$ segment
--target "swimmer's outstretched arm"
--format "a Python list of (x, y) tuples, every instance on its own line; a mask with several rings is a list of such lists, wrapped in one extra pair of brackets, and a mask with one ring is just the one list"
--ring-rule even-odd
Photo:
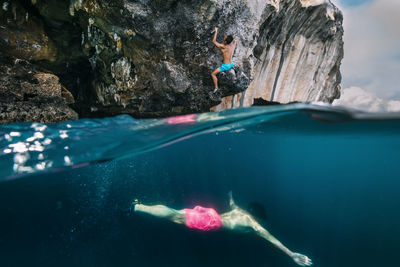
[(223, 221), (225, 221), (225, 225), (232, 230), (239, 226), (253, 229), (255, 233), (265, 239), (284, 252), (289, 256), (298, 264), (302, 266), (308, 266), (312, 265), (311, 259), (304, 255), (298, 253), (294, 253), (285, 246), (277, 239), (273, 236), (254, 219), (251, 215), (244, 211), (239, 208), (235, 203), (232, 194), (231, 190), (228, 194), (229, 198), (229, 204), (232, 211), (222, 215)]
[(270, 242), (275, 246), (284, 252), (289, 256), (298, 264), (302, 266), (308, 266), (312, 265), (312, 263), (311, 259), (306, 256), (299, 253), (295, 253), (290, 250), (285, 246), (277, 239), (273, 236), (265, 229), (255, 221), (253, 221), (252, 226), (252, 227), (257, 234)]

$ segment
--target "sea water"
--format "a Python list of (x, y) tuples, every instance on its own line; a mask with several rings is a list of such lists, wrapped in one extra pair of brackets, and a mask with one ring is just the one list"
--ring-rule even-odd
[(229, 231), (201, 232), (158, 218), (133, 212), (131, 202), (136, 199), (147, 205), (162, 204), (176, 209), (191, 208), (197, 205), (212, 207), (221, 213), (229, 211), (228, 192), (232, 191), (237, 205), (248, 210), (255, 203), (263, 208), (267, 214), (258, 221), (292, 251), (308, 255), (316, 266), (336, 267), (351, 266), (399, 266), (398, 253), (400, 246), (400, 174), (399, 170), (400, 148), (400, 115), (372, 115), (327, 107), (299, 104), (286, 106), (241, 109), (155, 120), (135, 120), (127, 116), (44, 125), (35, 123), (24, 123), (0, 126), (0, 266), (267, 266), (297, 266), (289, 257), (255, 234)]

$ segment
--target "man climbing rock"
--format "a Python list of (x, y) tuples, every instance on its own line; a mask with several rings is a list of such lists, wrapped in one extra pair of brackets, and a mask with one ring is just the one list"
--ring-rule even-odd
[(221, 66), (213, 71), (211, 75), (214, 83), (215, 88), (213, 92), (215, 94), (218, 90), (218, 80), (216, 75), (221, 72), (227, 71), (233, 68), (234, 64), (232, 61), (232, 57), (237, 44), (237, 40), (233, 40), (233, 37), (230, 35), (224, 36), (224, 44), (218, 43), (216, 40), (218, 32), (218, 27), (215, 27), (212, 41), (214, 45), (220, 49), (223, 56), (223, 62)]

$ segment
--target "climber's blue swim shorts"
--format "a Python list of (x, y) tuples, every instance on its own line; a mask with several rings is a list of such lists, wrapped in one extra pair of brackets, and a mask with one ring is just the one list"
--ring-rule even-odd
[(232, 62), (229, 64), (225, 64), (223, 63), (219, 68), (220, 71), (222, 72), (227, 71), (233, 68), (234, 67), (234, 63)]

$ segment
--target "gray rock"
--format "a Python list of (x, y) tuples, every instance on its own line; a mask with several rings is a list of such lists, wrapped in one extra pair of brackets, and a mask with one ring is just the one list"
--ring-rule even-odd
[[(131, 90), (121, 90), (128, 94), (127, 101), (124, 106), (133, 113), (150, 114), (155, 111), (171, 114), (174, 107), (181, 106), (183, 112), (193, 112), (206, 111), (219, 100), (219, 96), (233, 95), (242, 92), (242, 98), (238, 103), (243, 106), (250, 106), (255, 98), (261, 97), (267, 100), (285, 103), (296, 101), (321, 101), (332, 102), (339, 94), (341, 77), (339, 69), (343, 53), (343, 41), (342, 14), (330, 1), (293, 0), (271, 1), (184, 1), (169, 1), (122, 1), (123, 9), (121, 19), (114, 18), (115, 11), (111, 10), (101, 13), (101, 21), (97, 14), (80, 6), (77, 10), (84, 10), (89, 17), (93, 16), (93, 24), (89, 27), (95, 27), (103, 33), (105, 38), (110, 35), (122, 40), (123, 56), (129, 58), (135, 71), (132, 75), (135, 83)], [(234, 56), (235, 70), (219, 75), (220, 95), (209, 94), (213, 88), (209, 74), (222, 63), (220, 53), (210, 42), (213, 26), (219, 26), (222, 34), (232, 34), (239, 42)], [(101, 22), (114, 20), (114, 28)], [(110, 94), (108, 103), (119, 105)], [(99, 83), (108, 86), (107, 81), (100, 79)], [(134, 33), (127, 37), (129, 30)], [(218, 41), (223, 42), (221, 34)], [(103, 62), (108, 61), (101, 56)], [(92, 46), (99, 41), (93, 41)], [(130, 98), (136, 101), (129, 102)]]
[(78, 118), (77, 113), (67, 106), (74, 103), (74, 99), (71, 93), (60, 84), (58, 77), (52, 74), (43, 72), (39, 70), (27, 61), (7, 56), (4, 56), (0, 51), (0, 123), (8, 123), (15, 122), (32, 121), (44, 123), (74, 120)]
[(266, 18), (264, 24), (261, 26), (257, 44), (253, 51), (254, 55), (258, 60), (255, 66), (254, 78), (248, 89), (240, 95), (222, 99), (222, 103), (213, 110), (219, 110), (229, 107), (251, 106), (256, 98), (261, 98), (267, 101), (284, 103), (297, 102), (309, 102), (316, 101), (331, 102), (340, 96), (340, 84), (341, 80), (340, 65), (343, 58), (343, 40), (342, 13), (329, 1), (304, 0), (300, 1), (281, 1), (278, 6), (279, 8), (265, 13)]

